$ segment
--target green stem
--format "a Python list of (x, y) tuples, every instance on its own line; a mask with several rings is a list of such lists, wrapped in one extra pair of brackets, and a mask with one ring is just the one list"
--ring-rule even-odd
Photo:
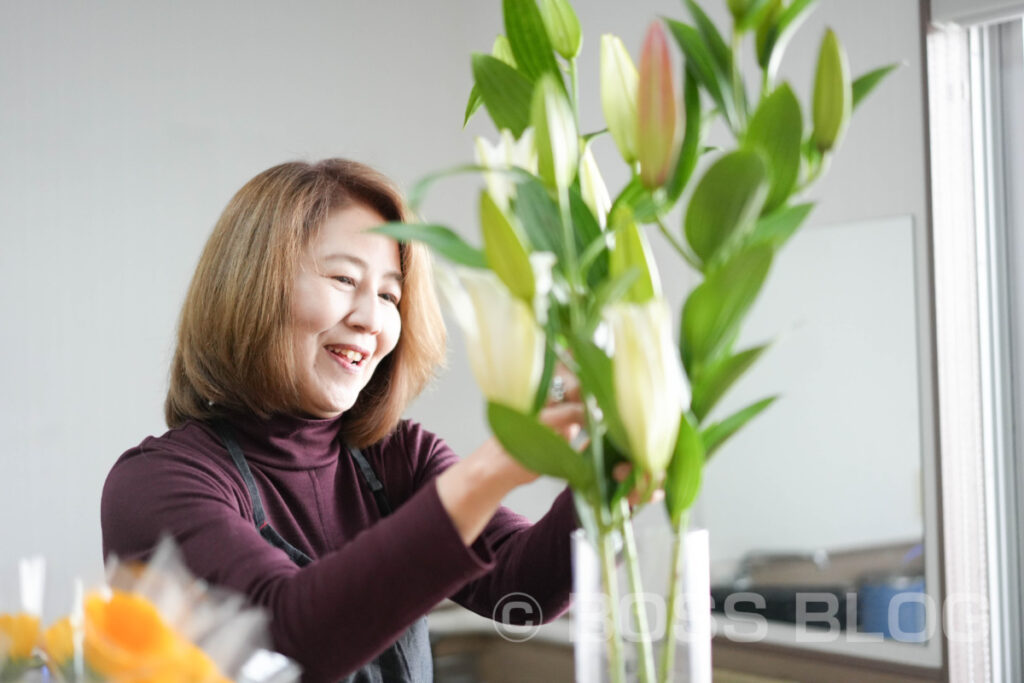
[[(602, 566), (602, 586), (608, 609), (607, 634), (606, 632), (609, 670), (612, 683), (625, 683), (626, 675), (623, 643), (619, 629), (618, 592), (614, 540), (611, 527), (605, 525), (604, 521), (599, 521), (599, 550)], [(601, 514), (598, 509), (597, 514)]]
[(742, 37), (734, 25), (732, 29), (731, 45), (732, 49), (732, 60), (731, 79), (737, 119), (736, 123), (738, 128), (734, 132), (738, 140), (742, 139), (746, 125), (745, 96), (742, 77), (740, 71), (740, 62), (742, 58)]
[(623, 538), (624, 545), (623, 549), (630, 587), (634, 616), (640, 637), (638, 658), (639, 680), (643, 683), (655, 683), (655, 661), (652, 644), (638, 560), (638, 554), (630, 516), (629, 502), (624, 498), (620, 500), (621, 510), (621, 523), (620, 528)]
[(657, 224), (661, 232), (671, 245), (689, 265), (699, 272), (703, 271), (703, 267), (696, 258), (684, 245), (675, 238), (664, 224), (662, 219), (659, 215), (657, 218)]
[(569, 60), (568, 66), (571, 88), (571, 103), (577, 130), (579, 129), (579, 86), (578, 71), (575, 58)]
[(661, 654), (661, 672), (659, 683), (670, 683), (673, 678), (673, 671), (676, 646), (675, 640), (676, 636), (675, 631), (678, 603), (680, 598), (679, 590), (683, 580), (683, 559), (685, 555), (685, 535), (688, 524), (688, 512), (684, 512), (673, 526), (673, 546), (670, 573), (670, 579), (666, 621), (666, 632)]
[(571, 329), (576, 330), (581, 328), (583, 324), (583, 316), (580, 301), (581, 293), (583, 289), (581, 279), (572, 220), (568, 188), (558, 187), (558, 201), (566, 258), (568, 262), (567, 274), (570, 287), (570, 300), (569, 304), (571, 325)]

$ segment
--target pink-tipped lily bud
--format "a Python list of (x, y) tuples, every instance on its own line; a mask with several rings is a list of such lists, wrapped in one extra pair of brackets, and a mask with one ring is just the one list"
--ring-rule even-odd
[(637, 157), (640, 164), (640, 175), (645, 186), (652, 189), (662, 186), (668, 177), (675, 154), (677, 111), (669, 49), (666, 35), (659, 21), (653, 22), (649, 28), (643, 45), (640, 63), (637, 99)]

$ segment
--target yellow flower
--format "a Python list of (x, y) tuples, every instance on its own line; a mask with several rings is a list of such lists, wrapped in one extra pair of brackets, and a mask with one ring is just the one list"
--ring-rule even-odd
[(176, 633), (170, 629), (153, 604), (140, 595), (115, 590), (109, 600), (94, 593), (85, 599), (85, 659), (89, 668), (103, 675), (115, 678), (128, 674), (135, 676), (151, 676), (168, 667), (179, 654), (182, 642)]
[(37, 616), (23, 612), (14, 614), (0, 614), (0, 660), (7, 658), (14, 660), (27, 659), (31, 657), (33, 650), (39, 642), (40, 636), (40, 621)]
[(70, 618), (66, 616), (52, 625), (43, 633), (43, 646), (51, 662), (57, 666), (62, 667), (73, 658), (74, 651), (73, 630)]

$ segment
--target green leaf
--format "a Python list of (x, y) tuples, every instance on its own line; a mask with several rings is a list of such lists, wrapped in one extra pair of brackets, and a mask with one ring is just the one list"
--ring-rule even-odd
[(858, 106), (863, 99), (887, 76), (893, 71), (901, 65), (897, 63), (893, 63), (873, 70), (862, 75), (853, 81), (851, 88), (853, 100), (852, 105), (854, 109)]
[(725, 441), (736, 433), (748, 422), (759, 414), (774, 402), (778, 397), (774, 396), (762, 400), (750, 405), (718, 423), (713, 424), (701, 432), (701, 438), (704, 444), (706, 454), (705, 458), (708, 459), (722, 446)]
[(533, 83), (543, 74), (550, 73), (561, 83), (558, 67), (553, 53), (553, 49), (540, 12), (534, 0), (502, 0), (505, 31), (512, 49), (518, 69)]
[(582, 34), (579, 21), (570, 3), (566, 0), (540, 0), (540, 12), (548, 35), (554, 49), (564, 58), (568, 60), (576, 57), (582, 44)]
[[(601, 234), (586, 245), (579, 258), (580, 267), (581, 271), (587, 273), (589, 284), (592, 290), (607, 280), (608, 258), (611, 240), (611, 233), (606, 232)], [(599, 269), (604, 270), (600, 274), (596, 273)]]
[(560, 263), (564, 262), (565, 249), (562, 237), (561, 217), (557, 204), (553, 201), (544, 185), (535, 177), (531, 175), (524, 178), (517, 185), (516, 195), (513, 201), (514, 211), (534, 251), (546, 251), (554, 253)]
[(633, 285), (641, 276), (641, 270), (636, 267), (632, 267), (601, 282), (596, 288), (588, 304), (588, 315), (590, 319), (585, 332), (591, 335), (602, 319), (602, 312), (605, 307), (622, 300)]
[(492, 45), (492, 55), (515, 69), (517, 64), (508, 39), (506, 36), (499, 34), (495, 39)]
[(771, 247), (760, 243), (740, 251), (718, 268), (710, 272), (704, 282), (694, 289), (684, 304), (681, 335), (682, 357), (688, 376), (693, 377), (706, 365), (715, 361), (733, 340), (745, 316), (761, 289), (771, 265), (773, 254)]
[(705, 447), (699, 434), (684, 413), (681, 419), (679, 432), (671, 461), (667, 470), (664, 487), (666, 508), (673, 527), (677, 526), (684, 512), (691, 507), (699, 491), (705, 462)]
[(802, 224), (815, 206), (814, 203), (805, 203), (793, 206), (785, 206), (759, 219), (750, 237), (750, 243), (765, 243), (771, 245), (773, 249), (777, 250), (782, 247)]
[(558, 360), (555, 350), (550, 341), (553, 337), (553, 331), (549, 323), (545, 332), (548, 342), (545, 348), (544, 366), (532, 408), (534, 414), (538, 413), (544, 406), (547, 402), (551, 382)]
[[(491, 54), (496, 58), (514, 68), (516, 67), (515, 60), (513, 55), (507, 38), (502, 35), (497, 35), (493, 43)], [(474, 82), (467, 104), (463, 125), (464, 128), (472, 116), (483, 102), (479, 89)]]
[(772, 0), (752, 0), (748, 5), (743, 16), (735, 19), (736, 25), (736, 30), (740, 33), (744, 33), (761, 25), (768, 14), (773, 8), (773, 4)]
[(407, 201), (413, 213), (418, 211), (430, 187), (439, 180), (458, 175), (474, 173), (491, 173), (506, 174), (517, 179), (529, 179), (535, 177), (523, 168), (514, 167), (499, 169), (493, 169), (479, 164), (463, 164), (429, 174), (419, 179), (408, 192)]
[(683, 140), (673, 175), (666, 189), (669, 205), (674, 205), (681, 196), (695, 168), (700, 152), (700, 145), (702, 134), (702, 121), (700, 95), (696, 79), (689, 70), (684, 70), (683, 98), (685, 111), (685, 128)]
[(487, 262), (483, 252), (469, 245), (457, 234), (446, 226), (434, 224), (390, 222), (374, 227), (372, 232), (386, 235), (398, 241), (407, 242), (417, 241), (425, 244), (452, 262), (476, 268), (487, 268)]
[[(577, 251), (580, 255), (579, 261), (581, 272), (585, 272), (588, 282), (593, 286), (607, 278), (608, 270), (608, 250), (594, 244), (603, 245), (606, 236), (593, 213), (583, 199), (582, 194), (573, 186), (569, 193), (571, 218), (574, 228), (574, 234), (577, 239), (576, 246)], [(596, 253), (587, 253), (591, 247)]]
[(686, 59), (687, 67), (698, 79), (724, 114), (727, 121), (736, 129), (737, 114), (729, 75), (721, 71), (710, 49), (700, 32), (693, 27), (678, 21), (667, 18), (663, 18), (683, 52)]
[(660, 207), (651, 190), (645, 187), (640, 177), (634, 177), (623, 189), (615, 199), (609, 212), (610, 217), (624, 209), (631, 211), (634, 219), (641, 223), (651, 222), (658, 216)]
[(529, 254), (518, 233), (504, 213), (495, 203), (488, 192), (482, 191), (480, 195), (480, 218), (484, 244), (484, 251), (488, 264), (508, 288), (513, 295), (532, 306), (535, 290), (534, 274), (529, 259)]
[(718, 401), (726, 392), (756, 361), (768, 347), (767, 343), (723, 358), (702, 369), (693, 379), (693, 389), (691, 409), (699, 422), (703, 422)]
[(602, 236), (603, 231), (594, 214), (584, 200), (580, 191), (574, 186), (569, 190), (570, 202), (570, 212), (577, 239), (577, 246), (581, 248)]
[(769, 186), (766, 166), (759, 153), (740, 149), (727, 154), (718, 159), (705, 173), (694, 190), (685, 218), (685, 235), (694, 252), (706, 264), (712, 262), (721, 249), (740, 239), (753, 227), (767, 196)]
[(769, 84), (774, 81), (785, 50), (790, 40), (799, 26), (809, 14), (810, 10), (818, 0), (794, 0), (787, 6), (783, 7), (782, 3), (778, 2), (773, 10), (767, 13), (765, 21), (769, 26), (763, 36), (759, 33), (758, 39), (759, 49), (759, 63), (766, 72)]
[(703, 39), (721, 74), (732, 74), (732, 53), (714, 24), (699, 6), (692, 0), (684, 0)]
[(650, 247), (643, 233), (628, 210), (621, 210), (612, 215), (615, 234), (615, 244), (610, 253), (609, 270), (612, 277), (619, 277), (628, 270), (635, 268), (638, 272), (638, 276), (624, 294), (623, 300), (633, 303), (644, 303), (660, 295), (660, 281)]
[(468, 100), (464, 116), (463, 127), (467, 125), (469, 120), (478, 109), (483, 102), (478, 87), (474, 84), (471, 90)]
[(851, 116), (853, 99), (849, 68), (845, 52), (834, 32), (828, 28), (823, 39), (819, 53), (813, 96), (813, 118), (814, 128), (812, 136), (819, 150), (824, 152), (833, 149), (840, 143)]
[(530, 110), (533, 87), (531, 82), (514, 68), (492, 56), (476, 53), (472, 58), (474, 80), (484, 104), (498, 129), (509, 129), (516, 138), (520, 137), (525, 129), (530, 125)]
[(628, 443), (625, 430), (620, 419), (616, 402), (611, 358), (591, 341), (572, 336), (568, 340), (572, 350), (572, 355), (577, 364), (577, 373), (580, 381), (595, 398), (603, 414), (608, 437), (619, 451), (625, 451)]
[(576, 490), (586, 491), (594, 484), (594, 476), (583, 455), (577, 452), (558, 434), (549, 427), (539, 422), (533, 417), (497, 403), (488, 402), (487, 409), (488, 420), (493, 432), (506, 451), (524, 466), (535, 472), (565, 480)]
[(763, 100), (750, 122), (746, 136), (746, 144), (754, 149), (760, 150), (771, 165), (771, 176), (770, 189), (762, 211), (768, 212), (784, 203), (792, 191), (799, 175), (801, 159), (802, 127), (802, 116), (799, 103), (789, 86), (784, 83)]

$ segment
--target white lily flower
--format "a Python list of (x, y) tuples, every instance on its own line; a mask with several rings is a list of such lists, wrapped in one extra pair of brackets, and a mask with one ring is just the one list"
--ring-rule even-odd
[(607, 215), (611, 208), (612, 202), (610, 195), (602, 178), (596, 161), (592, 153), (590, 145), (586, 145), (581, 159), (580, 168), (580, 189), (583, 200), (595, 215), (601, 228), (605, 229), (607, 222)]
[(671, 313), (664, 299), (653, 299), (644, 303), (616, 303), (607, 308), (606, 318), (613, 337), (613, 381), (619, 415), (626, 434), (631, 460), (646, 472), (658, 477), (665, 471), (671, 459), (683, 409), (689, 401), (689, 391), (672, 335)]
[(544, 366), (545, 336), (535, 319), (530, 305), (514, 297), (493, 271), (458, 267), (456, 272), (439, 267), (437, 274), (438, 286), (464, 335), (471, 368), (482, 392), (489, 401), (499, 403), (524, 413), (531, 412)]
[[(526, 129), (517, 141), (507, 128), (501, 131), (499, 140), (493, 144), (480, 136), (475, 139), (475, 155), (478, 164), (493, 169), (507, 169), (513, 167), (518, 167), (537, 174), (537, 154), (534, 142), (533, 127)], [(508, 212), (510, 199), (514, 196), (515, 186), (515, 179), (507, 173), (484, 173), (488, 190), (498, 207)]]

